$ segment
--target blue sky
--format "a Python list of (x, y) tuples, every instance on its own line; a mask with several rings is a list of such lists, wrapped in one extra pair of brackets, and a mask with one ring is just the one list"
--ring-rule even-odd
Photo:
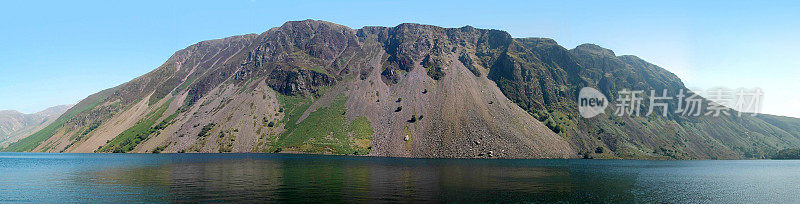
[(800, 94), (794, 90), (800, 87), (800, 16), (800, 3), (789, 1), (519, 1), (510, 2), (468, 1), (298, 1), (233, 0), (229, 1), (21, 1), (3, 2), (0, 8), (0, 90), (0, 110), (12, 108), (29, 114), (54, 105), (75, 103), (92, 93), (124, 83), (157, 67), (176, 51), (199, 41), (250, 33), (260, 33), (290, 20), (316, 19), (329, 21), (356, 28), (368, 25), (394, 26), (405, 21), (451, 27), (471, 26), (506, 30), (515, 37), (551, 37), (568, 49), (584, 43), (593, 43), (613, 50), (619, 55), (631, 53), (674, 72), (690, 87), (705, 89), (713, 87), (748, 88), (761, 87), (764, 91), (763, 112), (800, 117)]

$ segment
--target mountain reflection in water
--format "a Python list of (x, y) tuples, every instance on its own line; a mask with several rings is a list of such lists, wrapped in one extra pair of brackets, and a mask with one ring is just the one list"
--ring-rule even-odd
[(47, 202), (181, 202), (208, 201), (237, 202), (357, 202), (380, 201), (417, 202), (552, 202), (556, 201), (579, 202), (721, 202), (768, 201), (785, 202), (800, 201), (796, 193), (800, 182), (800, 162), (794, 161), (644, 161), (622, 160), (521, 160), (421, 159), (273, 154), (64, 154), (0, 153), (0, 201)]

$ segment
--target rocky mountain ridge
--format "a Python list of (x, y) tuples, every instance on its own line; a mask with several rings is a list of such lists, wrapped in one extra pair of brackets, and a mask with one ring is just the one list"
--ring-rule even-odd
[(324, 21), (308, 20), (289, 22), (260, 34), (251, 34), (201, 42), (178, 51), (157, 69), (122, 85), (99, 92), (82, 101), (48, 127), (4, 149), (10, 151), (67, 152), (288, 152), (434, 158), (622, 158), (645, 159), (719, 159), (762, 158), (783, 148), (800, 146), (800, 138), (793, 120), (766, 115), (757, 116), (689, 117), (673, 114), (638, 117), (619, 117), (607, 113), (586, 120), (577, 114), (577, 92), (583, 87), (594, 87), (611, 98), (621, 89), (685, 89), (678, 76), (634, 56), (616, 56), (613, 51), (589, 43), (567, 50), (548, 38), (512, 38), (507, 32), (469, 27), (449, 28), (407, 23), (392, 27), (373, 26), (355, 29)]

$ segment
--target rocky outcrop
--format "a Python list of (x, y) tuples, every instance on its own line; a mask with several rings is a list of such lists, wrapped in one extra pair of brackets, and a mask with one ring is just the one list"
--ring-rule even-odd
[(292, 71), (280, 70), (276, 70), (271, 73), (266, 81), (271, 88), (280, 93), (286, 95), (299, 95), (313, 91), (318, 87), (335, 85), (334, 79), (325, 74), (310, 70), (298, 70)]

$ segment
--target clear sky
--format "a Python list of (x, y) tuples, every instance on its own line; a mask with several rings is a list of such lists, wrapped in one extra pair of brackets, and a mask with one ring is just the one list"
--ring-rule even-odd
[(618, 55), (627, 54), (635, 55), (674, 72), (690, 87), (705, 89), (713, 87), (746, 88), (761, 87), (764, 91), (763, 112), (800, 118), (800, 51), (800, 3), (793, 1), (520, 1), (513, 2), (473, 1), (277, 1), (251, 0), (209, 1), (140, 1), (123, 2), (111, 1), (4, 1), (0, 7), (0, 93), (0, 110), (11, 109), (32, 113), (54, 105), (75, 103), (93, 93), (128, 81), (157, 67), (178, 50), (200, 41), (250, 33), (260, 33), (291, 20), (318, 19), (358, 28), (368, 25), (394, 26), (405, 21), (449, 27), (471, 26), (506, 30), (515, 37), (551, 37), (568, 49), (584, 43), (593, 43), (614, 50)]

